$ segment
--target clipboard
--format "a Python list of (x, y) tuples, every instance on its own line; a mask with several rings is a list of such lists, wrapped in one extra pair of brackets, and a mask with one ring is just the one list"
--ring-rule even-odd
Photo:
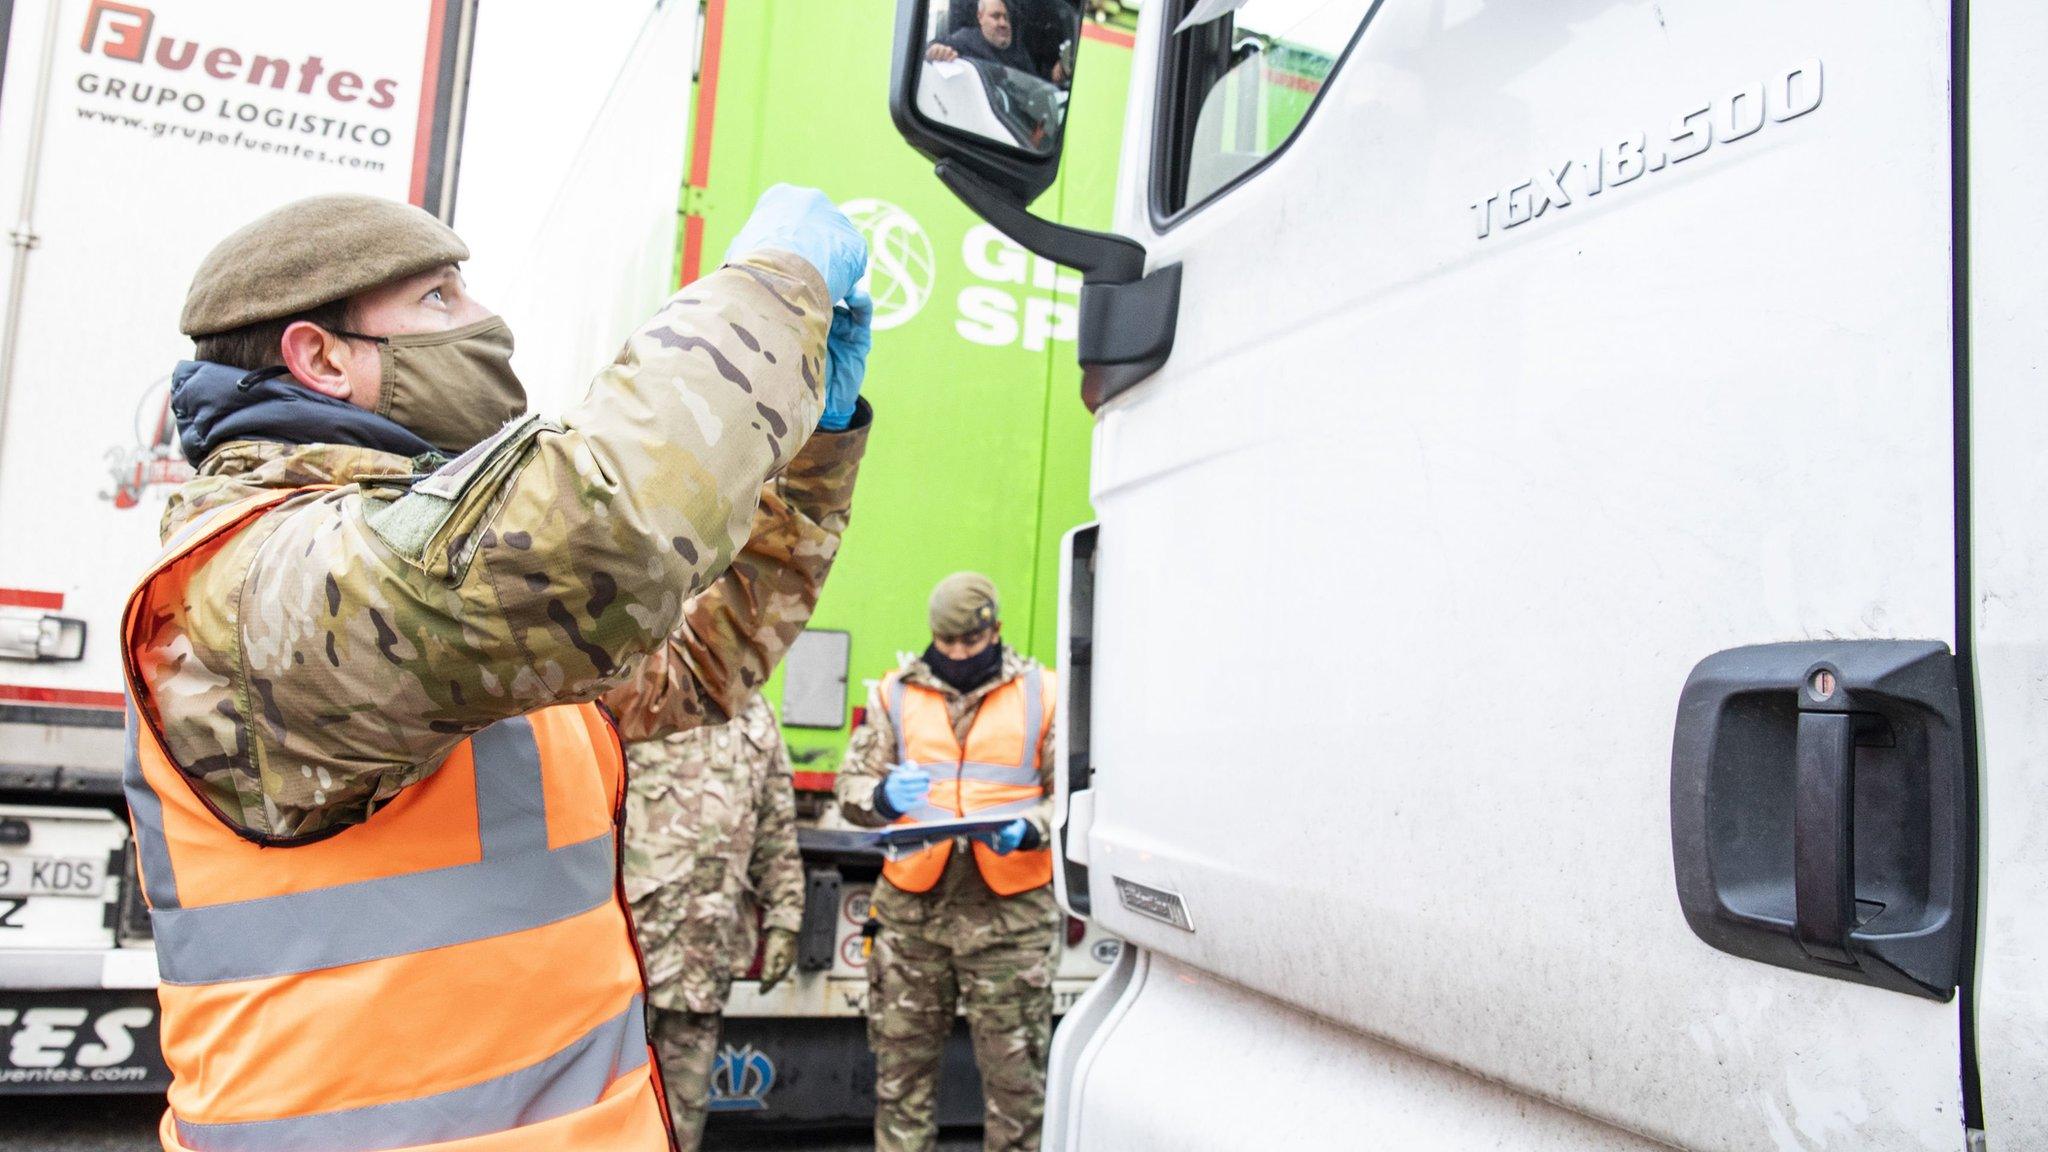
[(898, 859), (936, 842), (964, 836), (992, 833), (1019, 818), (1013, 813), (991, 816), (971, 816), (892, 825), (870, 831), (875, 847), (890, 859)]

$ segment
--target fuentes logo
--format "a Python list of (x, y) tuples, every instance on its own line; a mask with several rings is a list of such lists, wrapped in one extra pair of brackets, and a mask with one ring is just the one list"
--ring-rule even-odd
[[(96, 45), (110, 58), (139, 63), (143, 61), (154, 20), (153, 12), (145, 8), (96, 0), (88, 13), (81, 50), (90, 54)], [(108, 34), (106, 39), (101, 39), (102, 30)]]
[(243, 51), (227, 46), (204, 46), (198, 40), (155, 35), (155, 13), (149, 8), (106, 0), (93, 0), (87, 14), (79, 50), (89, 55), (97, 53), (115, 61), (178, 72), (198, 68), (214, 80), (240, 80), (249, 85), (283, 91), (288, 88), (302, 95), (321, 95), (337, 103), (350, 104), (361, 100), (371, 109), (390, 109), (397, 101), (399, 81), (393, 78), (367, 79), (356, 71), (328, 69), (322, 57), (310, 53), (295, 61), (283, 56)]

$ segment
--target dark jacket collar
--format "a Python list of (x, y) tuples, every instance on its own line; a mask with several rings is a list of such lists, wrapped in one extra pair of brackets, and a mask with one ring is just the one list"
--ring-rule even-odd
[(202, 361), (181, 361), (173, 371), (171, 404), (185, 458), (197, 468), (217, 448), (234, 441), (267, 441), (291, 444), (331, 444), (368, 448), (412, 458), (437, 452), (434, 447), (389, 418), (307, 389), (287, 375), (279, 376)]

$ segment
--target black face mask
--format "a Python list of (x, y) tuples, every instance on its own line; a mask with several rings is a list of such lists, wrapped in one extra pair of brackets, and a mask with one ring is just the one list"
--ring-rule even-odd
[(923, 660), (934, 676), (963, 694), (983, 684), (996, 675), (1001, 665), (1003, 646), (1000, 642), (992, 642), (981, 652), (974, 656), (959, 660), (946, 657), (934, 645), (927, 648), (923, 654)]

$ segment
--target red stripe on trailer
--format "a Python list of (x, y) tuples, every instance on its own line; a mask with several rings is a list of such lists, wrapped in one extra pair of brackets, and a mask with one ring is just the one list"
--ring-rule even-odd
[[(706, 0), (697, 102), (694, 119), (691, 161), (686, 183), (700, 190), (708, 187), (717, 87), (719, 75), (726, 0)], [(701, 216), (685, 216), (684, 252), (677, 280), (678, 288), (700, 277), (703, 263), (703, 220)]]
[(64, 604), (64, 594), (60, 592), (44, 592), (18, 589), (0, 588), (0, 606), (26, 608), (47, 611), (60, 611)]
[(125, 696), (119, 692), (111, 692), (0, 684), (0, 701), (119, 710), (125, 709), (126, 703)]
[(1082, 34), (1084, 39), (1090, 39), (1108, 43), (1129, 49), (1135, 46), (1135, 35), (1090, 21), (1083, 24)]
[(1266, 72), (1267, 82), (1277, 86), (1312, 94), (1319, 92), (1324, 80), (1299, 74), (1272, 69)]
[(798, 791), (831, 793), (835, 790), (836, 772), (804, 771), (796, 771), (792, 773), (793, 788)]
[(700, 216), (693, 215), (684, 217), (683, 257), (678, 269), (676, 285), (678, 289), (697, 278), (700, 270), (704, 228), (704, 219)]
[(415, 206), (425, 207), (426, 186), (431, 162), (433, 130), (440, 74), (440, 61), (445, 19), (445, 7), (437, 0), (429, 5), (429, 16), (413, 167), (409, 199)]
[(704, 43), (701, 55), (699, 104), (696, 110), (697, 130), (694, 134), (689, 183), (703, 188), (708, 180), (711, 151), (712, 123), (719, 73), (726, 0), (708, 0), (705, 16)]

